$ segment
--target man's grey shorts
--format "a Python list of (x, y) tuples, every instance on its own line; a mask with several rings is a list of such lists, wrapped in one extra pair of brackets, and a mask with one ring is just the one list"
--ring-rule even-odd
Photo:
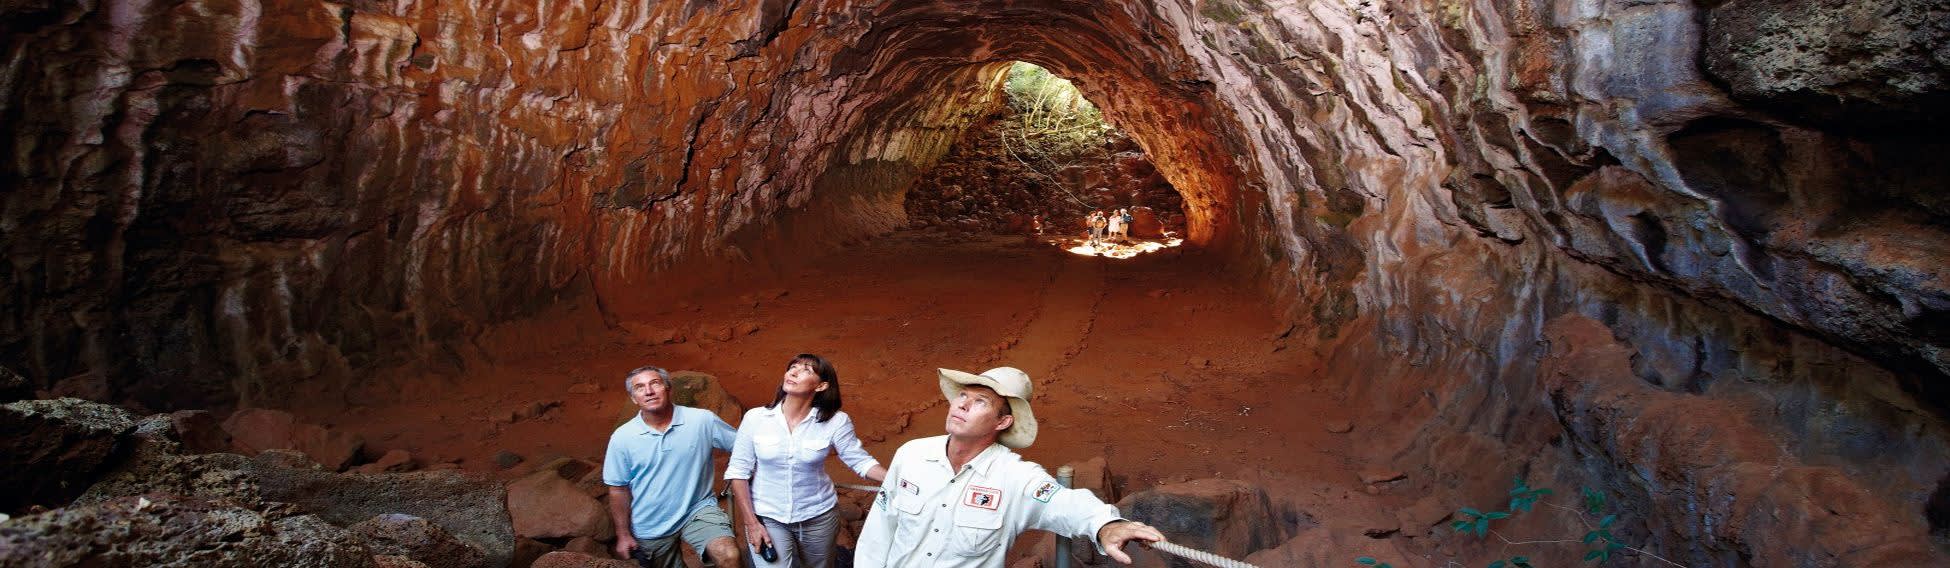
[(639, 566), (646, 568), (682, 568), (681, 548), (676, 543), (680, 537), (701, 555), (706, 554), (708, 544), (717, 538), (733, 538), (729, 516), (716, 503), (706, 503), (693, 513), (677, 534), (657, 539), (638, 539), (638, 547), (632, 556)]

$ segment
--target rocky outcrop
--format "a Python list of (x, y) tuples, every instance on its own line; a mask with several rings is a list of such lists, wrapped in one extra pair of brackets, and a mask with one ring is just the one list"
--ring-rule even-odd
[(390, 513), (376, 516), (346, 528), (359, 537), (374, 554), (399, 556), (421, 563), (431, 568), (489, 568), (487, 558), (478, 550), (458, 540), (439, 526), (425, 519), (404, 514)]
[(16, 512), (30, 505), (58, 507), (80, 495), (87, 485), (125, 446), (122, 437), (135, 429), (136, 421), (120, 408), (81, 400), (64, 398), (51, 400), (28, 400), (6, 403), (0, 409), (0, 461), (0, 485), (10, 489), (0, 492), (0, 512)]
[(507, 484), (508, 509), (515, 534), (523, 537), (542, 539), (586, 537), (597, 538), (613, 538), (615, 533), (608, 511), (602, 503), (551, 468), (544, 468)]
[(1052, 157), (1021, 147), (1025, 127), (1005, 113), (1003, 117), (977, 123), (905, 194), (904, 207), (910, 227), (931, 227), (964, 232), (1031, 233), (1033, 216), (1042, 216), (1046, 235), (1082, 235), (1085, 217), (1093, 210), (1132, 209), (1136, 217), (1131, 236), (1158, 239), (1166, 230), (1181, 236), (1185, 232), (1182, 198), (1129, 137), (1114, 130), (1104, 135), (1101, 142), (1088, 150)]
[(715, 376), (697, 371), (674, 371), (670, 375), (671, 396), (673, 403), (707, 410), (728, 421), (744, 416), (745, 407), (725, 389)]
[(193, 566), (232, 567), (283, 566), (313, 568), (360, 568), (373, 566), (373, 554), (351, 533), (310, 515), (275, 517), (231, 504), (158, 496), (121, 498), (105, 502), (64, 508), (12, 520), (0, 525), (0, 566)]
[(506, 490), (500, 483), (450, 470), (440, 470), (378, 475), (347, 475), (315, 470), (287, 468), (265, 468), (255, 472), (264, 500), (291, 504), (332, 523), (348, 526), (385, 514), (398, 513), (426, 519), (461, 541), (484, 554), (490, 566), (506, 566), (513, 552), (514, 537), (506, 503)]
[(1245, 482), (1217, 479), (1204, 479), (1164, 486), (1130, 495), (1117, 504), (1124, 517), (1154, 526), (1175, 543), (1232, 558), (1241, 558), (1251, 553), (1273, 547), (1291, 536), (1294, 525), (1261, 488)]
[(268, 450), (293, 450), (302, 453), (330, 471), (342, 470), (354, 460), (364, 446), (364, 440), (357, 434), (314, 424), (300, 422), (290, 413), (277, 410), (254, 408), (236, 411), (224, 423), (224, 429), (229, 433), (236, 450), (247, 455), (253, 455)]

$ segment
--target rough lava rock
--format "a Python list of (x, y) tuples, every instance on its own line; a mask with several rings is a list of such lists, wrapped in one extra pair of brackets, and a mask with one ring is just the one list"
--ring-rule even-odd
[(1173, 541), (1189, 547), (1235, 558), (1275, 546), (1289, 537), (1293, 527), (1285, 521), (1287, 515), (1278, 509), (1262, 488), (1246, 482), (1217, 479), (1201, 479), (1163, 486), (1129, 495), (1117, 504), (1124, 517), (1154, 526)]
[(439, 470), (377, 475), (344, 475), (324, 471), (286, 468), (266, 468), (255, 471), (264, 501), (286, 502), (335, 524), (350, 525), (384, 514), (398, 513), (426, 519), (485, 555), (491, 566), (505, 566), (513, 553), (514, 536), (505, 502), (507, 492), (500, 483), (455, 471)]
[(16, 512), (30, 505), (60, 507), (81, 494), (124, 445), (123, 436), (135, 429), (136, 421), (125, 411), (117, 407), (78, 399), (60, 399), (15, 401), (0, 406), (0, 456), (0, 488), (0, 512)]
[(232, 504), (156, 495), (119, 498), (105, 502), (67, 507), (0, 523), (0, 566), (66, 567), (95, 566), (247, 567), (280, 566), (303, 568), (361, 568), (373, 566), (373, 554), (353, 534), (310, 515), (272, 517)]
[(430, 568), (489, 568), (487, 558), (477, 549), (460, 541), (439, 526), (423, 518), (390, 512), (346, 527), (361, 539), (374, 554), (402, 556), (424, 564)]

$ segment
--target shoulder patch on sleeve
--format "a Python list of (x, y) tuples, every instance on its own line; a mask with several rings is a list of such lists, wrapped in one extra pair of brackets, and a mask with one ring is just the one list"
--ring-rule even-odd
[(1035, 500), (1044, 503), (1048, 503), (1061, 488), (1056, 482), (1046, 480), (1034, 485), (1029, 494)]

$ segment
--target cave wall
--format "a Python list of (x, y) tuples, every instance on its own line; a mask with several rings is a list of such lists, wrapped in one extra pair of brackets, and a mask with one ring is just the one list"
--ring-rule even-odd
[[(1629, 529), (1673, 555), (1702, 563), (1784, 564), (1774, 549), (1820, 566), (1894, 556), (1933, 557), (1922, 501), (1950, 471), (1942, 414), (1950, 371), (1943, 144), (1945, 1), (1841, 2), (1588, 0), (842, 2), (838, 0), (595, 2), (197, 0), (175, 3), (51, 0), (0, 7), (0, 92), (3, 259), (0, 356), (45, 389), (162, 407), (276, 403), (288, 383), (338, 383), (381, 363), (459, 364), (484, 326), (569, 299), (623, 301), (676, 265), (746, 264), (877, 235), (905, 224), (899, 194), (995, 103), (1002, 65), (1023, 59), (1070, 78), (1143, 148), (1185, 200), (1189, 238), (1267, 282), (1348, 385), (1379, 405), (1409, 408), (1395, 460), (1438, 472), (1492, 454), (1501, 468), (1609, 488), (1649, 512)], [(1629, 446), (1636, 438), (1680, 445), (1686, 432), (1591, 430), (1593, 416), (1648, 414), (1695, 404), (1729, 416), (1717, 425), (1778, 447), (1674, 456)], [(1881, 531), (1877, 541), (1747, 512), (1786, 509), (1807, 520), (1828, 509)], [(1465, 498), (1501, 490), (1458, 482), (1427, 488)], [(1735, 463), (1836, 475), (1757, 475)]]

